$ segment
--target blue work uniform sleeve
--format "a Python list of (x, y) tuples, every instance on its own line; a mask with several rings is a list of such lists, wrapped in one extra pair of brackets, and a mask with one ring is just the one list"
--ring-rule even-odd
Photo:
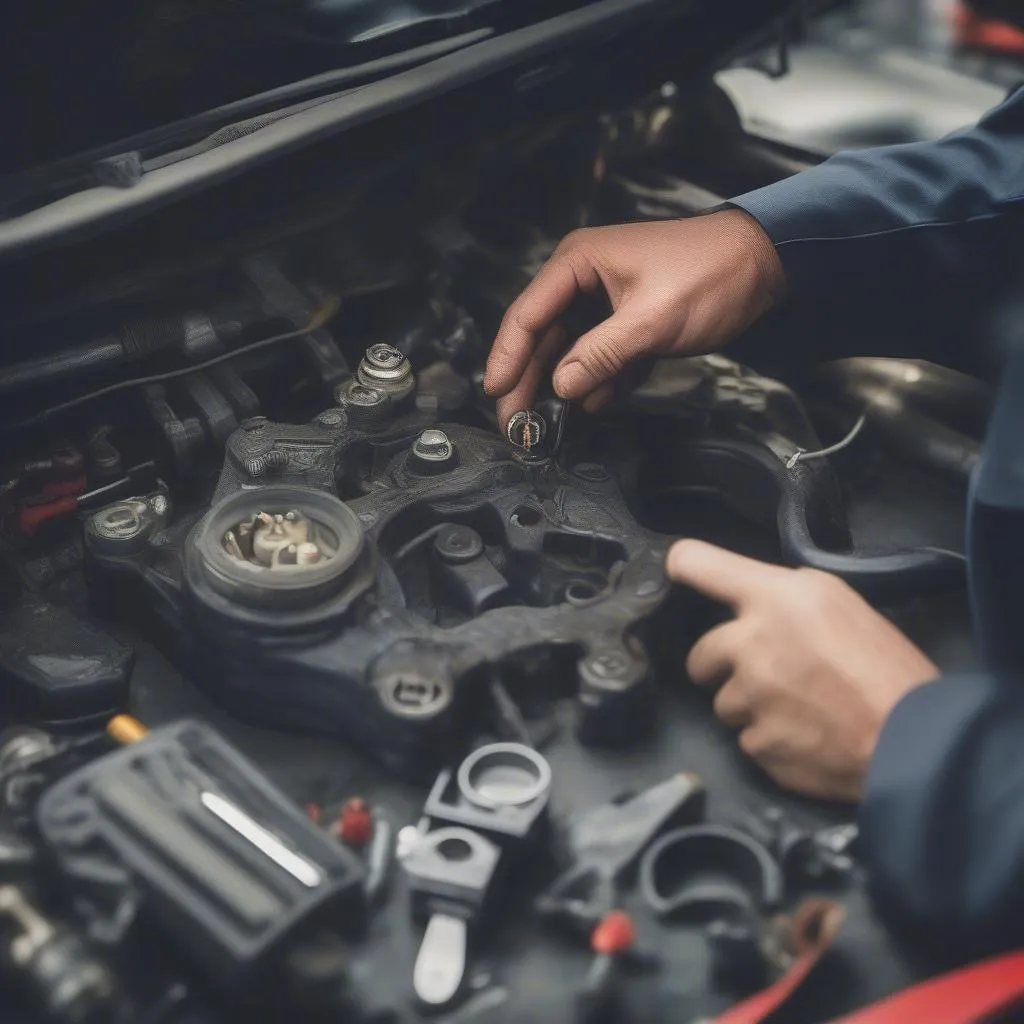
[(799, 319), (799, 335), (816, 348), (798, 354), (823, 359), (846, 355), (909, 355), (976, 372), (986, 365), (970, 340), (978, 313), (1010, 284), (1024, 254), (1024, 94), (1022, 88), (985, 116), (978, 125), (935, 142), (901, 145), (839, 154), (819, 166), (731, 201), (758, 221), (774, 243), (786, 273), (791, 308)]
[(879, 907), (946, 947), (978, 955), (1024, 943), (1024, 721), (1024, 688), (986, 676), (944, 678), (909, 692), (893, 710), (883, 729), (870, 770), (859, 818), (865, 855)]

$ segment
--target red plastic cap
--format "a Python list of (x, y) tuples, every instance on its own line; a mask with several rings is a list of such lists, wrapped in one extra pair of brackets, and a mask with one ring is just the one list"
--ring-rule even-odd
[(342, 810), (337, 827), (338, 838), (347, 845), (354, 848), (361, 848), (369, 842), (373, 834), (373, 822), (371, 813), (365, 801), (361, 798), (356, 797), (347, 801)]
[(613, 911), (604, 918), (595, 928), (591, 937), (591, 947), (596, 954), (603, 955), (613, 955), (624, 952), (634, 945), (636, 938), (635, 928), (630, 918), (626, 913), (619, 911)]

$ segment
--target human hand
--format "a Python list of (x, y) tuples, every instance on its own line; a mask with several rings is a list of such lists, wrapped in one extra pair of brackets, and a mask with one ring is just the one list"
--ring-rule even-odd
[(713, 706), (720, 720), (740, 730), (739, 744), (780, 786), (814, 797), (854, 801), (860, 799), (867, 771), (885, 718), (905, 693), (939, 675), (936, 667), (923, 652), (839, 578), (812, 569), (792, 569), (759, 562), (696, 540), (683, 540), (671, 547), (666, 567), (672, 579), (732, 608), (736, 618), (711, 630), (692, 648), (686, 667), (695, 684), (719, 687)]
[(631, 224), (580, 230), (568, 235), (528, 287), (507, 310), (488, 361), (485, 383), (486, 392), (498, 398), (498, 417), (503, 430), (514, 411), (530, 408), (542, 376), (564, 346), (564, 335), (555, 323), (579, 293), (595, 291), (603, 285), (614, 314), (578, 339), (557, 365), (553, 385), (560, 398), (582, 400), (586, 411), (596, 411), (612, 396), (612, 380), (628, 362), (646, 355), (697, 354), (715, 350), (751, 324), (776, 302), (784, 289), (783, 270), (771, 242), (759, 224), (742, 210), (728, 210), (686, 220)]

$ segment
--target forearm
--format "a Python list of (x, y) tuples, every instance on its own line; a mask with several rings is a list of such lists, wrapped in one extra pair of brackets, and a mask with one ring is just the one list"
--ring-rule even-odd
[(861, 811), (861, 830), (875, 895), (884, 910), (947, 946), (971, 953), (1010, 947), (1024, 940), (1024, 765), (1024, 688), (980, 676), (942, 679), (912, 691), (896, 706), (883, 730), (869, 774), (866, 796)]
[(980, 353), (968, 351), (969, 333), (986, 300), (1001, 293), (1024, 253), (1024, 99), (1022, 90), (988, 115), (978, 126), (934, 143), (895, 146), (840, 155), (811, 170), (732, 201), (759, 222), (773, 242), (785, 272), (791, 311), (826, 358), (844, 354), (915, 355), (975, 370)]

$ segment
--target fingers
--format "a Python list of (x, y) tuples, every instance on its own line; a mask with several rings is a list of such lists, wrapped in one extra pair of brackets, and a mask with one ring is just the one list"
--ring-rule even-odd
[(741, 686), (736, 681), (729, 681), (716, 694), (713, 707), (716, 715), (723, 723), (734, 728), (741, 729), (750, 726), (754, 719), (754, 712)]
[(497, 401), (497, 413), (500, 429), (504, 431), (509, 419), (517, 411), (531, 408), (542, 377), (548, 370), (556, 353), (564, 343), (565, 332), (559, 325), (548, 330), (530, 358), (518, 382), (513, 389)]
[(599, 283), (597, 275), (571, 244), (563, 243), (505, 314), (491, 350), (485, 374), (485, 391), (496, 397), (502, 397), (515, 388), (526, 370), (540, 337), (556, 318), (566, 311), (579, 291), (593, 290)]
[(676, 582), (692, 587), (713, 600), (737, 610), (752, 598), (762, 595), (780, 582), (780, 575), (794, 571), (752, 559), (698, 540), (687, 539), (678, 542), (670, 548), (667, 559), (667, 573)]
[(581, 336), (562, 359), (554, 374), (554, 389), (559, 396), (568, 399), (583, 399), (614, 378), (629, 361), (650, 350), (652, 336), (635, 315), (631, 315), (628, 308), (622, 308), (596, 327)]
[(723, 683), (732, 673), (735, 666), (737, 647), (737, 628), (738, 623), (734, 620), (711, 630), (695, 643), (690, 652), (686, 664), (687, 672), (692, 681), (700, 685), (713, 686)]

